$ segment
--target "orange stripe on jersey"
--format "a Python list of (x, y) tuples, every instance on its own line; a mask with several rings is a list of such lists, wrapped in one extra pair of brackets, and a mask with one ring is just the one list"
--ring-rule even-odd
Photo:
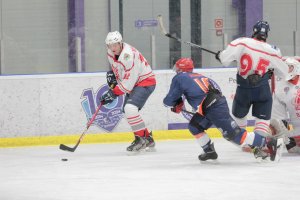
[(188, 75), (191, 77), (193, 77), (204, 76), (202, 74), (196, 73), (192, 73)]
[(203, 99), (200, 105), (199, 104), (197, 111), (200, 115), (204, 116), (204, 111), (203, 113), (202, 105), (204, 101)]
[(203, 84), (200, 80), (196, 79), (195, 80), (195, 81), (197, 84), (201, 89), (203, 91), (206, 93), (208, 92), (208, 87), (205, 86), (204, 83)]
[(243, 144), (247, 136), (247, 131), (245, 131), (242, 136), (241, 139), (240, 144)]
[(202, 78), (201, 81), (202, 81), (208, 90), (209, 87), (209, 83), (210, 85), (208, 78)]

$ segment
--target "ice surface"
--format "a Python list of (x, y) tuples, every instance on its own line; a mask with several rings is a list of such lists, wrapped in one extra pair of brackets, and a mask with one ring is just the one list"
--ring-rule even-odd
[[(0, 200), (122, 200), (134, 200), (138, 199), (147, 200), (236, 200), (265, 200), (269, 199), (276, 200), (286, 199), (290, 200), (299, 199), (300, 185), (300, 155), (293, 155), (285, 153), (279, 163), (257, 163), (252, 154), (242, 152), (234, 145), (223, 139), (214, 139), (216, 151), (219, 155), (218, 164), (208, 163), (204, 164), (200, 163), (197, 158), (200, 152), (200, 148), (194, 140), (175, 141), (158, 141), (157, 146), (157, 152), (146, 153), (135, 156), (127, 156), (125, 150), (129, 143), (80, 145), (74, 153), (59, 151), (58, 146), (44, 147), (10, 148), (0, 149)], [(62, 158), (68, 158), (65, 162), (61, 161)]]

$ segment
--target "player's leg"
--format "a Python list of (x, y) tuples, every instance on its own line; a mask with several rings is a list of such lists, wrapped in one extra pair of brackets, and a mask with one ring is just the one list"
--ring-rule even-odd
[(256, 117), (257, 118), (255, 126), (254, 132), (266, 137), (271, 137), (272, 135), (270, 128), (269, 129), (272, 107), (272, 102), (273, 102), (272, 98), (272, 94), (271, 94), (269, 85), (263, 85), (258, 88), (253, 89), (253, 97), (252, 116)]
[(232, 118), (229, 112), (229, 110), (226, 99), (224, 98), (215, 103), (213, 107), (207, 111), (207, 118), (220, 129), (225, 139), (226, 139), (238, 145), (248, 144), (249, 145), (256, 146), (260, 147), (265, 145), (265, 138), (262, 136), (252, 133), (247, 133), (247, 132), (244, 128), (240, 128), (236, 121)]
[(296, 136), (292, 137), (289, 137), (288, 144), (286, 144), (286, 147), (289, 153), (300, 153), (300, 136)]
[(253, 98), (252, 115), (257, 118), (254, 131), (255, 134), (259, 134), (267, 138), (267, 147), (271, 156), (270, 155), (272, 161), (273, 159), (274, 161), (275, 157), (281, 158), (281, 152), (284, 144), (283, 143), (283, 139), (281, 138), (276, 139), (272, 137), (272, 133), (270, 127), (270, 122), (272, 107), (272, 102), (273, 102), (269, 84), (264, 84), (266, 85), (261, 85), (261, 86), (254, 89), (253, 90)]
[(150, 86), (146, 87), (135, 87), (132, 92), (128, 95), (127, 94), (126, 100), (124, 104), (124, 111), (127, 121), (135, 135), (135, 139), (132, 143), (126, 150), (130, 152), (135, 151), (139, 151), (146, 148), (146, 147), (150, 148), (154, 148), (155, 144), (154, 139), (153, 141), (152, 133), (146, 127), (145, 123), (142, 117), (138, 111), (142, 109), (150, 95), (151, 95), (155, 88), (155, 86)]
[[(216, 125), (216, 127), (220, 129), (225, 139), (232, 142), (237, 145), (241, 146), (246, 145), (251, 145), (249, 146), (260, 148), (269, 145), (271, 145), (271, 138), (268, 142), (266, 138), (266, 137), (263, 136), (259, 134), (253, 133), (249, 133), (244, 129), (240, 128), (230, 115), (226, 100), (224, 99), (216, 103), (211, 109), (207, 111), (207, 118), (211, 121)], [(258, 148), (257, 152), (253, 152), (256, 154), (261, 152)], [(266, 158), (266, 155), (260, 155), (264, 158)], [(277, 149), (273, 149), (274, 151)]]
[(270, 126), (272, 130), (272, 135), (273, 133), (274, 137), (282, 137), (284, 141), (286, 148), (289, 153), (300, 153), (300, 136), (289, 136), (287, 135), (291, 132), (288, 131), (291, 131), (291, 127), (287, 121), (285, 120), (271, 119)]
[(248, 91), (250, 90), (241, 87), (237, 87), (235, 96), (233, 102), (232, 109), (232, 113), (235, 120), (239, 126), (240, 127), (245, 129), (247, 125), (247, 115), (251, 106), (251, 96)]
[[(270, 137), (270, 133), (269, 124), (270, 123), (269, 119), (271, 111), (272, 101), (272, 97), (270, 91), (270, 89), (268, 85), (264, 85), (262, 86), (249, 89), (248, 88), (248, 92), (251, 93), (252, 109), (252, 114), (255, 118), (256, 116), (255, 124), (254, 133), (266, 137)], [(252, 151), (253, 146), (250, 146), (246, 144), (242, 146), (243, 151)]]
[(210, 159), (214, 160), (217, 159), (218, 156), (215, 150), (214, 145), (209, 137), (204, 131), (212, 125), (205, 117), (197, 113), (196, 112), (190, 121), (188, 128), (191, 133), (195, 138), (197, 142), (203, 150), (205, 152), (198, 156), (198, 159), (201, 161), (205, 161)]

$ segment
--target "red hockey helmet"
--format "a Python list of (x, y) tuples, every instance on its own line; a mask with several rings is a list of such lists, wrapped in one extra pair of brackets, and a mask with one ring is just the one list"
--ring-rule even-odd
[(176, 62), (174, 67), (176, 72), (192, 72), (194, 68), (193, 60), (190, 58), (182, 58), (180, 59)]

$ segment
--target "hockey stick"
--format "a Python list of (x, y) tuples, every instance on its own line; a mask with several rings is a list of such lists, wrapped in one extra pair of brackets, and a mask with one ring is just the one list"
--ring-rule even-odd
[(193, 112), (182, 109), (182, 112), (186, 112), (185, 113), (194, 115), (196, 113), (193, 113)]
[(72, 152), (74, 152), (77, 148), (80, 143), (87, 132), (87, 131), (95, 119), (97, 114), (98, 113), (100, 109), (103, 104), (103, 102), (101, 102), (97, 108), (94, 114), (91, 119), (88, 123), (86, 128), (82, 134), (81, 135), (79, 139), (74, 147), (69, 147), (63, 144), (60, 144), (59, 148), (62, 150)]
[(212, 54), (217, 55), (217, 53), (210, 50), (206, 49), (199, 45), (195, 44), (191, 42), (186, 41), (182, 41), (180, 38), (173, 36), (169, 33), (168, 34), (164, 26), (163, 22), (162, 15), (158, 15), (157, 17), (158, 23), (159, 21), (160, 29), (161, 33), (167, 37), (177, 40), (179, 42), (181, 42), (191, 46), (194, 47), (200, 48), (202, 50), (208, 52)]

